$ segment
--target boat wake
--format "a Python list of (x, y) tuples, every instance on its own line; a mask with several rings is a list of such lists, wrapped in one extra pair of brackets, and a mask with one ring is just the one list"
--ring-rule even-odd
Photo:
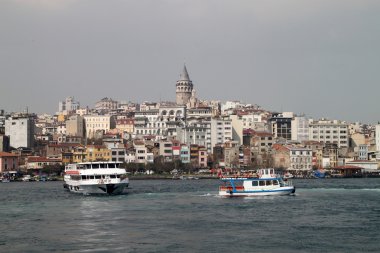
[(376, 191), (376, 192), (380, 191), (380, 188), (304, 188), (300, 191)]

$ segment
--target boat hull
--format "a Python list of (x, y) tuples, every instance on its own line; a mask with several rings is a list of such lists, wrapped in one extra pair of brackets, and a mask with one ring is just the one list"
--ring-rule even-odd
[(64, 182), (64, 188), (65, 188), (71, 192), (86, 195), (92, 195), (96, 194), (107, 195), (115, 195), (122, 194), (129, 184), (129, 182), (112, 183), (108, 184), (89, 184), (85, 185), (75, 184), (71, 184), (66, 182), (65, 184)]
[(219, 190), (219, 194), (220, 196), (229, 197), (238, 197), (259, 196), (270, 196), (289, 195), (295, 193), (295, 187), (293, 186), (288, 186), (286, 187), (281, 187), (277, 189), (265, 190), (244, 191), (243, 189), (242, 191), (236, 190)]

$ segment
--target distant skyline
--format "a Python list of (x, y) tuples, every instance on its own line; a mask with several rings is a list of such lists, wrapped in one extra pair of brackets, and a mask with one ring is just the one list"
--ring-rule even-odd
[(246, 103), (258, 104), (264, 109), (281, 112), (290, 111), (317, 119), (322, 117), (352, 122), (373, 123), (380, 121), (379, 99), (380, 89), (380, 0), (282, 0), (132, 0), (128, 1), (114, 0), (1, 0), (0, 5), (0, 109), (10, 112), (24, 110), (27, 106), (30, 112), (51, 113), (58, 111), (58, 102), (71, 95), (84, 106), (94, 107), (96, 101), (106, 96), (116, 100), (139, 102), (148, 101), (175, 101), (175, 84), (185, 63), (198, 97), (207, 100), (239, 100)]

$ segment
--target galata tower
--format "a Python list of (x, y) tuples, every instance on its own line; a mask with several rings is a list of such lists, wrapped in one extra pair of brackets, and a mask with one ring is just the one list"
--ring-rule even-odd
[(189, 101), (192, 95), (193, 88), (193, 84), (189, 77), (185, 64), (183, 70), (180, 75), (180, 79), (176, 82), (176, 104), (181, 105), (186, 105)]

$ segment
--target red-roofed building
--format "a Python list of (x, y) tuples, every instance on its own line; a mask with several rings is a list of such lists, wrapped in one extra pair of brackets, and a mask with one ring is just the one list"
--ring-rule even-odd
[(9, 171), (16, 171), (19, 169), (18, 164), (18, 155), (6, 152), (0, 152), (0, 173), (6, 172)]
[(31, 156), (26, 158), (26, 166), (27, 170), (31, 170), (29, 169), (35, 170), (39, 170), (49, 165), (54, 165), (58, 164), (60, 165), (62, 164), (62, 160), (60, 159), (51, 158), (35, 156)]

